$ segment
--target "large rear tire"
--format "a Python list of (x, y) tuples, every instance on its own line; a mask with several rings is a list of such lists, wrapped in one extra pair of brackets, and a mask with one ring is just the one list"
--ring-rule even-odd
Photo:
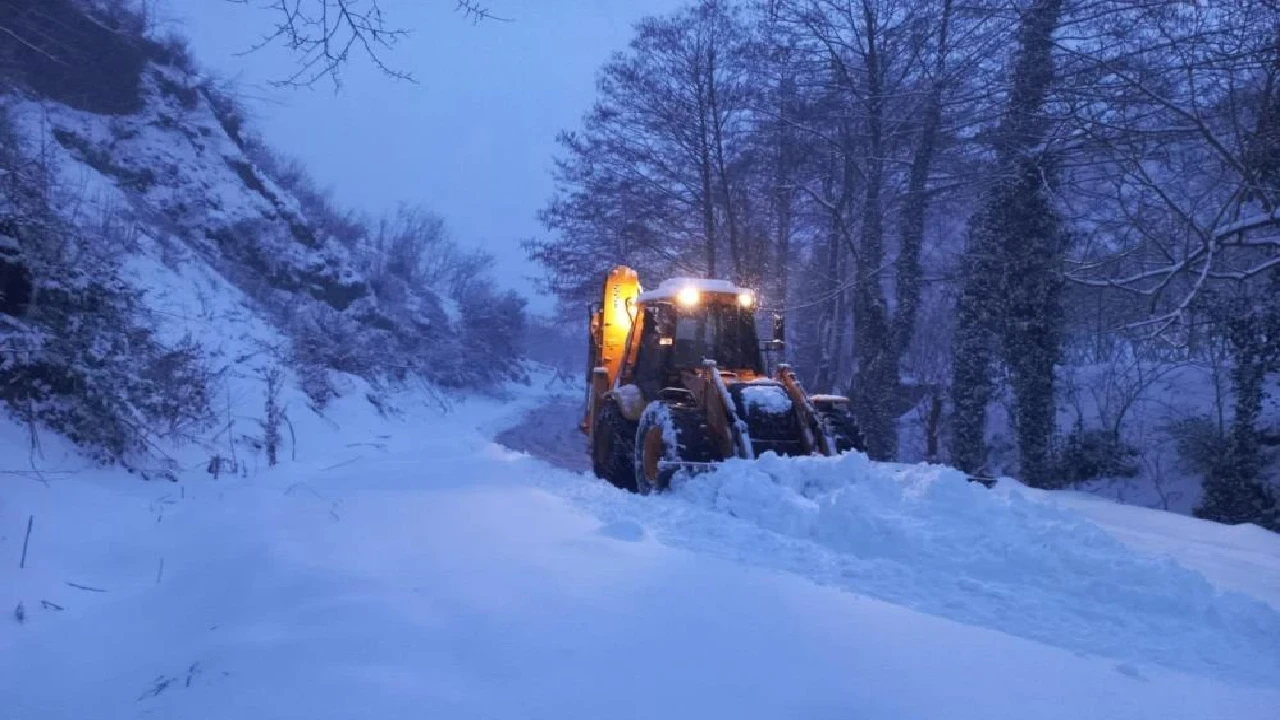
[(606, 398), (596, 416), (593, 437), (592, 457), (594, 474), (621, 489), (634, 492), (636, 488), (634, 468), (636, 425), (624, 417), (615, 401)]
[(660, 467), (661, 463), (690, 463), (709, 464), (724, 460), (716, 449), (702, 411), (695, 407), (684, 407), (656, 401), (649, 404), (639, 420), (635, 438), (634, 476), (638, 494), (662, 493), (670, 489), (671, 482), (680, 468)]

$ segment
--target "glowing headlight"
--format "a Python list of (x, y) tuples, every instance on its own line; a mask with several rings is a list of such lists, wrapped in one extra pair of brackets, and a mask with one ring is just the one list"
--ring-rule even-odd
[(676, 297), (677, 301), (680, 305), (688, 307), (697, 305), (700, 301), (700, 291), (695, 287), (685, 287), (678, 292)]
[(753, 306), (755, 302), (755, 297), (753, 292), (749, 290), (744, 290), (739, 293), (737, 297), (739, 305), (744, 308), (749, 308)]

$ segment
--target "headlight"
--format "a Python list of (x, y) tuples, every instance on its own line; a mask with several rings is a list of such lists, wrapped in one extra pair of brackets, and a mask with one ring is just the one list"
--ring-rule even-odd
[(678, 292), (676, 300), (680, 305), (688, 307), (697, 305), (700, 301), (700, 291), (695, 287), (685, 287)]
[(737, 297), (739, 305), (744, 308), (751, 308), (755, 303), (755, 297), (753, 292), (749, 290), (744, 290), (739, 293)]

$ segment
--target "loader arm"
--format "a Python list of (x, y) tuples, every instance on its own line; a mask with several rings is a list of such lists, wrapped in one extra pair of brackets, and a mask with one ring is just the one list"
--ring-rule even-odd
[(603, 395), (615, 385), (624, 361), (634, 320), (634, 303), (641, 290), (637, 274), (633, 269), (621, 265), (613, 267), (603, 282), (601, 304), (590, 313), (587, 393), (581, 429), (589, 437), (593, 430), (597, 410)]

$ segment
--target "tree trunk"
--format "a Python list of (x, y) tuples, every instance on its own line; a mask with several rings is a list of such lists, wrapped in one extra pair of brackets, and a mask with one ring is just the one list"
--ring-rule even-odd
[(840, 315), (840, 289), (841, 279), (840, 272), (841, 234), (838, 227), (839, 219), (834, 216), (830, 219), (827, 235), (826, 253), (827, 257), (826, 267), (828, 275), (824, 290), (827, 296), (822, 305), (822, 313), (819, 322), (819, 336), (818, 343), (819, 355), (815, 378), (815, 389), (820, 392), (833, 392), (837, 378), (835, 360), (838, 349), (836, 345), (838, 337), (837, 326), (843, 320)]
[(942, 115), (942, 97), (945, 85), (946, 60), (949, 49), (949, 31), (953, 0), (944, 0), (939, 32), (938, 55), (933, 69), (934, 79), (923, 114), (918, 144), (912, 160), (901, 217), (900, 249), (895, 264), (896, 305), (893, 321), (893, 362), (897, 367), (912, 341), (919, 311), (922, 276), (921, 257), (925, 223), (929, 202), (928, 179), (940, 139)]
[(992, 394), (992, 373), (994, 330), (989, 294), (994, 292), (994, 264), (991, 255), (975, 248), (988, 244), (987, 240), (974, 237), (986, 230), (980, 223), (970, 234), (962, 267), (962, 285), (956, 309), (956, 328), (953, 346), (951, 392), (952, 414), (951, 463), (962, 471), (973, 474), (985, 470), (987, 462), (986, 430), (987, 410)]
[(880, 54), (877, 19), (869, 3), (863, 0), (863, 17), (866, 27), (866, 55), (867, 89), (866, 112), (868, 151), (865, 161), (865, 186), (862, 229), (855, 265), (854, 318), (855, 327), (854, 348), (857, 366), (853, 391), (854, 403), (870, 457), (879, 460), (892, 460), (897, 455), (897, 435), (895, 399), (900, 383), (897, 364), (890, 343), (887, 304), (879, 274), (884, 260), (884, 233), (881, 197), (884, 181), (883, 111), (884, 106), (883, 71)]
[(963, 265), (962, 287), (957, 309), (957, 331), (953, 353), (953, 460), (962, 471), (977, 472), (986, 465), (985, 427), (987, 402), (990, 398), (994, 343), (999, 339), (1012, 375), (1016, 406), (1014, 412), (1023, 480), (1038, 487), (1048, 483), (1050, 441), (1054, 430), (1056, 404), (1054, 374), (1060, 343), (1060, 291), (1061, 237), (1044, 180), (1052, 174), (1039, 149), (1047, 135), (1048, 121), (1042, 110), (1054, 76), (1053, 37), (1060, 19), (1063, 0), (1036, 0), (1023, 16), (1008, 108), (996, 139), (998, 179), (971, 225)]
[(787, 76), (781, 82), (780, 122), (778, 132), (777, 162), (775, 171), (776, 197), (776, 264), (774, 269), (777, 281), (777, 295), (776, 304), (784, 309), (789, 304), (789, 273), (791, 261), (792, 212), (794, 190), (792, 186), (793, 156), (790, 123), (792, 105), (794, 101), (795, 83), (793, 77)]
[(735, 213), (731, 185), (725, 157), (723, 130), (725, 119), (721, 110), (717, 90), (715, 48), (708, 51), (708, 71), (707, 82), (711, 122), (712, 142), (715, 170), (719, 184), (719, 194), (724, 211), (724, 220), (727, 236), (733, 280), (738, 283), (745, 283), (737, 220)]
[(699, 170), (701, 190), (700, 200), (703, 217), (707, 278), (717, 277), (716, 256), (716, 227), (714, 201), (715, 196), (712, 175), (712, 162), (709, 136), (710, 132), (708, 114), (709, 113), (705, 83), (705, 77), (699, 74), (697, 86), (699, 137)]
[(939, 447), (940, 429), (943, 406), (941, 395), (936, 386), (930, 394), (930, 402), (929, 411), (926, 418), (925, 433), (926, 444), (924, 460), (929, 463), (937, 463), (939, 459)]

